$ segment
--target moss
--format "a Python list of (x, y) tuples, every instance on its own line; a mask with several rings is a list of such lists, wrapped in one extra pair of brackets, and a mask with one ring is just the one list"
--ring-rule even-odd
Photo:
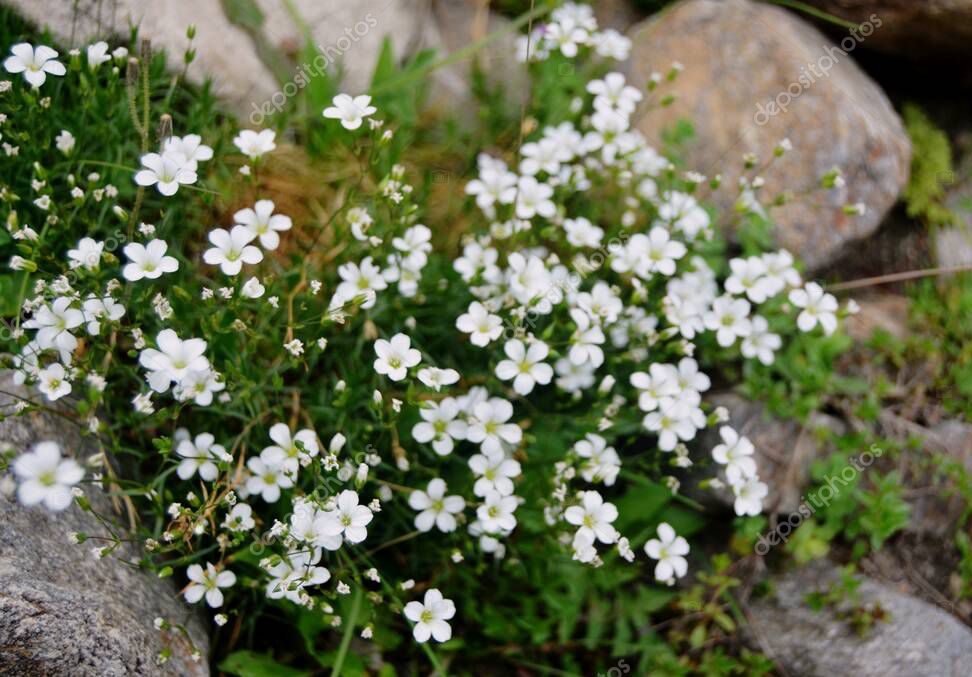
[(904, 122), (913, 146), (910, 179), (903, 196), (908, 216), (919, 220), (927, 226), (944, 226), (956, 223), (956, 216), (944, 204), (946, 186), (952, 182), (954, 175), (951, 147), (947, 135), (935, 125), (918, 105), (909, 102), (903, 109)]

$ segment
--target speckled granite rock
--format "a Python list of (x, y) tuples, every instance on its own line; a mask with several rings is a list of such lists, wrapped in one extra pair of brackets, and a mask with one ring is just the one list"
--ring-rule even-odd
[[(0, 675), (71, 675), (80, 676), (169, 675), (208, 676), (208, 638), (198, 615), (178, 597), (174, 585), (149, 573), (134, 570), (113, 559), (95, 560), (89, 544), (77, 545), (70, 542), (69, 533), (82, 532), (95, 535), (105, 532), (93, 517), (74, 505), (61, 513), (52, 513), (41, 507), (23, 507), (7, 496), (0, 497)], [(36, 412), (20, 417), (10, 417), (0, 422), (0, 443), (22, 451), (43, 440), (58, 440), (64, 452), (82, 460), (94, 450), (82, 441), (73, 422), (53, 414)], [(203, 657), (194, 663), (189, 642), (181, 634), (157, 631), (152, 622), (158, 616), (185, 625)], [(112, 514), (111, 502), (96, 486), (88, 484), (84, 492), (101, 514)], [(7, 373), (0, 376), (0, 390), (25, 396), (30, 394), (12, 384)], [(173, 655), (163, 667), (156, 664), (156, 656), (167, 646)], [(0, 411), (9, 414), (12, 397), (0, 394)]]
[(768, 598), (756, 601), (751, 606), (751, 626), (747, 629), (752, 645), (768, 652), (789, 674), (804, 677), (826, 676), (883, 677), (963, 677), (969, 674), (972, 657), (972, 631), (953, 616), (938, 608), (866, 577), (860, 585), (857, 604), (870, 608), (876, 604), (887, 613), (887, 619), (874, 625), (864, 637), (859, 637), (827, 608), (815, 613), (804, 601), (808, 593), (826, 589), (839, 578), (839, 570), (828, 562), (818, 562), (772, 579), (773, 591)]
[[(723, 186), (713, 198), (724, 210), (733, 207), (742, 154), (750, 151), (767, 162), (776, 143), (788, 136), (795, 148), (762, 174), (767, 183), (760, 193), (765, 203), (786, 189), (796, 193), (816, 186), (821, 175), (838, 165), (843, 170), (847, 186), (793, 201), (771, 211), (778, 243), (794, 252), (812, 269), (821, 268), (856, 241), (875, 231), (908, 179), (910, 144), (898, 117), (880, 88), (825, 36), (796, 15), (778, 7), (746, 0), (688, 0), (652, 19), (637, 24), (629, 33), (634, 43), (630, 67), (632, 80), (640, 86), (653, 71), (665, 72), (675, 60), (686, 66), (674, 88), (679, 97), (671, 107), (645, 113), (636, 124), (652, 143), (659, 143), (662, 132), (681, 119), (690, 119), (697, 133), (686, 149), (686, 165), (709, 176), (723, 174)], [(865, 216), (848, 216), (842, 206), (860, 202), (868, 206)]]

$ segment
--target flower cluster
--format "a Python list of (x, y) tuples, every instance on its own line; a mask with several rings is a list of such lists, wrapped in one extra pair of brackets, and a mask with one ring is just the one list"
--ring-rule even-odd
[[(425, 557), (431, 543), (447, 543), (451, 569), (470, 557), (514, 567), (522, 541), (542, 533), (571, 566), (637, 565), (636, 549), (654, 561), (654, 579), (669, 586), (688, 572), (689, 534), (674, 517), (652, 519), (657, 539), (631, 527), (623, 500), (632, 486), (657, 486), (669, 500), (684, 482), (731, 487), (737, 515), (758, 515), (769, 488), (760, 481), (753, 444), (728, 425), (728, 416), (705, 400), (727, 364), (767, 370), (797, 332), (830, 335), (841, 312), (835, 298), (802, 276), (786, 250), (729, 255), (704, 194), (714, 181), (676, 168), (633, 127), (635, 110), (648, 104), (661, 76), (643, 93), (606, 62), (626, 58), (631, 43), (614, 31), (598, 31), (589, 6), (565, 4), (523, 40), (531, 68), (547, 58), (591, 58), (591, 78), (564, 116), (525, 132), (524, 142), (508, 154), (479, 154), (476, 173), (459, 196), (472, 223), (456, 251), (440, 251), (434, 229), (422, 224), (420, 198), (392, 149), (395, 133), (368, 96), (338, 95), (314, 122), (325, 126), (353, 171), (331, 204), (305, 219), (262, 180), (278, 144), (275, 130), (241, 130), (230, 146), (194, 133), (166, 138), (127, 179), (126, 207), (99, 205), (119, 194), (89, 175), (99, 208), (129, 224), (118, 237), (64, 215), (63, 228), (35, 231), (8, 217), (8, 231), (24, 245), (13, 265), (33, 277), (10, 348), (17, 381), (35, 385), (49, 401), (75, 396), (92, 432), (115, 454), (148, 449), (145, 499), (147, 561), (161, 570), (177, 559), (185, 601), (240, 615), (252, 589), (288, 610), (313, 609), (335, 627), (344, 623), (335, 600), (349, 594), (410, 623), (415, 641), (450, 641), (457, 606), (443, 595), (455, 581), (445, 572), (420, 585), (421, 601), (400, 599), (416, 583), (391, 568), (380, 572), (372, 555), (414, 539)], [(85, 470), (47, 442), (20, 456), (13, 464), (22, 503), (65, 509)], [(18, 45), (4, 65), (36, 88), (59, 70), (54, 50)], [(201, 188), (223, 199), (220, 221), (197, 230), (171, 214)], [(225, 167), (224, 147), (241, 172), (221, 172), (246, 185), (246, 199), (225, 199), (212, 167)], [(37, 178), (35, 208), (54, 226), (59, 203), (54, 186)], [(740, 184), (740, 214), (762, 214), (755, 180)], [(700, 431), (718, 425), (723, 444), (698, 452)], [(53, 143), (60, 159), (70, 158), (76, 139), (64, 129)], [(91, 70), (109, 58), (101, 42), (86, 53)], [(157, 209), (157, 226), (134, 217)], [(374, 619), (360, 633), (371, 638)]]

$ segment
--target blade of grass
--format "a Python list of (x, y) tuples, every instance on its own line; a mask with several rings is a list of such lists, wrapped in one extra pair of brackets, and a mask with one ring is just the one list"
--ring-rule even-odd
[(516, 31), (549, 12), (552, 8), (548, 6), (541, 6), (533, 9), (520, 16), (509, 24), (486, 35), (474, 42), (420, 69), (406, 73), (403, 77), (388, 81), (370, 91), (371, 95), (393, 89), (423, 78), (433, 71), (465, 60), (506, 33)]
[(827, 22), (849, 29), (857, 28), (859, 24), (847, 20), (824, 11), (798, 0), (762, 0), (769, 4), (774, 4), (790, 8), (804, 13)]

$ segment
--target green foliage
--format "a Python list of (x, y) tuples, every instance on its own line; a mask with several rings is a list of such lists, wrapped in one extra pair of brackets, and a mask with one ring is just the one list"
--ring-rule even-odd
[(908, 215), (918, 219), (930, 226), (942, 226), (954, 223), (956, 217), (943, 203), (947, 186), (954, 180), (951, 148), (947, 135), (934, 124), (917, 104), (906, 104), (903, 110), (904, 123), (912, 143), (912, 158), (909, 182), (903, 193)]
[(827, 611), (848, 625), (858, 636), (863, 637), (878, 623), (887, 621), (890, 615), (878, 602), (869, 606), (861, 603), (859, 589), (862, 581), (855, 576), (855, 567), (850, 564), (841, 569), (839, 579), (826, 588), (808, 593), (805, 598), (806, 603), (815, 611), (820, 612)]
[(902, 359), (923, 359), (932, 369), (931, 378), (941, 396), (942, 403), (950, 411), (964, 415), (968, 419), (972, 419), (972, 273), (961, 273), (944, 280), (922, 280), (911, 286), (911, 321), (917, 332), (909, 338), (903, 352)]

